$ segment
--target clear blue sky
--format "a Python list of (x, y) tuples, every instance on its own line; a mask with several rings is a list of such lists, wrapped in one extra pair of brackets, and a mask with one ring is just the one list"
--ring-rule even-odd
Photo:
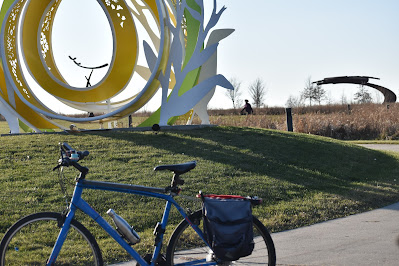
[[(395, 0), (257, 0), (248, 1), (222, 0), (217, 3), (228, 7), (218, 27), (233, 27), (237, 31), (221, 44), (219, 55), (219, 70), (227, 77), (235, 77), (242, 81), (242, 89), (245, 90), (258, 76), (264, 80), (268, 88), (266, 104), (270, 106), (284, 105), (289, 95), (298, 96), (304, 87), (306, 79), (310, 76), (315, 80), (336, 76), (357, 75), (371, 76), (381, 78), (373, 83), (389, 88), (399, 95), (399, 1)], [(353, 94), (359, 88), (355, 85), (338, 84), (323, 86), (334, 100), (338, 101), (344, 92), (349, 100), (353, 99)], [(213, 107), (217, 105), (217, 100), (222, 98), (222, 92), (219, 88), (218, 93), (211, 103)], [(220, 102), (223, 107), (227, 104), (224, 99)], [(374, 89), (369, 89), (373, 97), (375, 97)]]
[[(392, 90), (399, 95), (399, 0), (217, 0), (219, 10), (224, 4), (227, 8), (215, 28), (232, 28), (236, 30), (231, 36), (221, 42), (218, 51), (218, 72), (229, 78), (235, 77), (241, 81), (242, 99), (250, 98), (246, 92), (250, 84), (257, 78), (261, 78), (267, 86), (266, 102), (267, 106), (284, 106), (289, 96), (299, 96), (309, 75), (314, 81), (328, 77), (350, 75), (374, 76), (381, 79), (373, 82)], [(60, 10), (56, 18), (58, 25), (54, 34), (54, 45), (56, 60), (67, 69), (74, 68), (73, 76), (79, 76), (73, 85), (84, 87), (86, 81), (84, 75), (66, 56), (70, 55), (77, 56), (81, 63), (87, 65), (101, 65), (110, 59), (112, 43), (110, 39), (110, 31), (105, 18), (95, 0), (63, 0), (64, 11)], [(323, 86), (332, 99), (338, 102), (344, 92), (349, 102), (358, 88), (356, 85), (337, 84)], [(232, 108), (231, 102), (224, 94), (224, 89), (218, 88), (210, 104), (210, 108)], [(208, 11), (212, 9), (213, 0), (203, 0)], [(101, 76), (100, 72), (95, 72), (92, 81)], [(373, 89), (369, 89), (375, 99), (376, 94)], [(96, 51), (94, 56), (89, 55), (92, 50)]]

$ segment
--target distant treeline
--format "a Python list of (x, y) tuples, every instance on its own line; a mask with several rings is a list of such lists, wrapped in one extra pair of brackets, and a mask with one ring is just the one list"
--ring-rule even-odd
[[(323, 105), (305, 106), (301, 106), (292, 108), (292, 112), (296, 114), (303, 114), (312, 113), (327, 114), (345, 112), (352, 109), (352, 108), (356, 108), (359, 104), (346, 105), (338, 104), (332, 104), (330, 105)], [(284, 115), (286, 112), (286, 108), (282, 107), (265, 107), (261, 108), (254, 108), (254, 115)], [(210, 116), (219, 115), (239, 115), (241, 110), (242, 109), (212, 109), (207, 111)]]

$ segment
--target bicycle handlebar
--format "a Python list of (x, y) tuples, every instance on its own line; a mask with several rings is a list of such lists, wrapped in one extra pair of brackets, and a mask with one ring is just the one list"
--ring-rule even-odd
[(89, 155), (89, 151), (77, 151), (71, 147), (68, 143), (64, 142), (63, 143), (59, 143), (60, 147), (61, 158), (59, 159), (58, 164), (54, 169), (53, 167), (53, 171), (63, 166), (67, 167), (72, 166), (82, 173), (82, 177), (84, 178), (84, 176), (88, 173), (89, 169), (87, 167), (81, 166), (78, 162)]
[[(78, 161), (89, 155), (89, 151), (77, 151), (70, 146), (69, 145), (68, 143), (64, 142), (63, 143), (59, 143), (61, 147), (61, 151), (64, 152), (67, 157), (70, 157), (71, 160)], [(73, 156), (73, 154), (77, 154), (79, 156)]]

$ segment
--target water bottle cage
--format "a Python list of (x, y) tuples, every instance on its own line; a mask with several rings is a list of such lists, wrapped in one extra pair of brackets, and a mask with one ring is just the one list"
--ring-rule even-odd
[(126, 240), (127, 244), (131, 246), (136, 244), (137, 243), (133, 243), (128, 240), (130, 239), (128, 239), (120, 228), (117, 227), (115, 228), (119, 235), (125, 240)]
[(158, 222), (155, 228), (153, 233), (156, 238), (155, 239), (154, 247), (155, 245), (156, 247), (161, 240), (161, 235), (165, 233), (166, 230), (162, 228), (161, 223)]

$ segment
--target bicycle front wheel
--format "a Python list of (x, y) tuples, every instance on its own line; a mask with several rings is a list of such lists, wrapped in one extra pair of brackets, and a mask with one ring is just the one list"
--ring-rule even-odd
[[(215, 259), (211, 250), (192, 228), (186, 220), (183, 220), (175, 230), (170, 239), (167, 249), (167, 265), (215, 265)], [(246, 257), (241, 258), (237, 261), (220, 263), (220, 265), (275, 265), (276, 263), (275, 247), (271, 237), (268, 231), (262, 223), (255, 217), (253, 217), (253, 227), (255, 247), (251, 255)], [(201, 228), (203, 228), (202, 210), (200, 210), (190, 216), (190, 220)]]
[[(3, 238), (0, 245), (0, 260), (1, 266), (8, 265), (45, 265), (50, 255), (57, 238), (60, 231), (60, 224), (62, 224), (62, 217), (60, 213), (47, 212), (31, 214), (23, 218), (14, 224), (7, 232)], [(56, 265), (103, 265), (101, 252), (96, 241), (90, 232), (81, 224), (75, 220), (72, 220), (70, 229), (66, 240), (56, 261)]]

